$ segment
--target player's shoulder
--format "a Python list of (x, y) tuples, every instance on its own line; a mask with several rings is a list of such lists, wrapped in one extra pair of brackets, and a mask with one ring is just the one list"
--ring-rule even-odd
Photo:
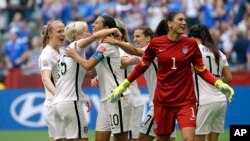
[(182, 35), (181, 38), (181, 40), (187, 42), (196, 43), (195, 39), (187, 36), (186, 35)]
[(40, 58), (49, 59), (58, 58), (59, 57), (59, 53), (58, 53), (54, 50), (51, 48), (46, 46), (42, 51), (40, 55)]
[(118, 48), (115, 46), (111, 44), (107, 43), (100, 43), (97, 48), (98, 51), (104, 52), (111, 51), (115, 49), (116, 51), (116, 47), (118, 52)]
[(184, 35), (182, 35), (181, 38), (180, 42), (182, 45), (190, 47), (190, 49), (195, 49), (193, 50), (200, 49), (195, 39), (190, 37), (188, 37)]
[(99, 47), (102, 46), (106, 48), (109, 47), (114, 47), (114, 45), (107, 43), (101, 43), (97, 46)]
[(163, 36), (159, 36), (155, 37), (152, 39), (151, 40), (152, 43), (158, 43), (166, 41), (167, 38), (166, 35), (161, 35)]
[(222, 60), (227, 60), (227, 59), (226, 55), (219, 50), (220, 56)]

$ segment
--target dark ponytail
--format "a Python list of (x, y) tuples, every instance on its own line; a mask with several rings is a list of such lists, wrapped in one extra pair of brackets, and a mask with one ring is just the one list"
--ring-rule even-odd
[(160, 36), (168, 34), (169, 29), (168, 24), (169, 21), (173, 21), (173, 20), (176, 15), (180, 13), (181, 12), (170, 12), (165, 19), (161, 20), (157, 27), (155, 32), (155, 36)]
[(155, 32), (155, 36), (159, 36), (166, 35), (168, 31), (168, 27), (165, 19), (161, 20), (157, 27)]
[(208, 29), (205, 25), (201, 24), (197, 25), (195, 25), (190, 28), (188, 36), (190, 37), (190, 36), (198, 38), (201, 40), (202, 44), (208, 48), (209, 48), (210, 51), (212, 51), (215, 57), (216, 64), (219, 65), (220, 55), (219, 49), (216, 47), (212, 37), (211, 36), (211, 35)]

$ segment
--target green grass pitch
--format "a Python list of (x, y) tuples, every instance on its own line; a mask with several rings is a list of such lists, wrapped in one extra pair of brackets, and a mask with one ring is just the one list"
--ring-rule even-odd
[[(40, 131), (22, 131), (24, 130), (18, 131), (1, 131), (0, 129), (0, 140), (3, 141), (49, 141), (48, 136), (48, 135), (47, 131), (44, 130)], [(219, 141), (229, 141), (229, 130), (225, 130), (225, 133), (221, 134), (219, 137)], [(94, 141), (94, 131), (90, 131), (90, 136), (89, 141)], [(181, 136), (179, 131), (178, 130), (176, 141), (181, 141)]]

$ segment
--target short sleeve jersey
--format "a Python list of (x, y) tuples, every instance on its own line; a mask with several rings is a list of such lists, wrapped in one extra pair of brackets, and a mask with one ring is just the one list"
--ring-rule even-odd
[[(144, 73), (144, 76), (147, 84), (149, 96), (149, 106), (153, 106), (153, 99), (155, 91), (157, 80), (156, 81), (157, 75), (156, 76), (157, 72), (157, 59), (155, 58), (149, 67)], [(145, 48), (141, 48), (144, 50), (148, 47), (143, 47)]]
[[(38, 62), (40, 70), (43, 71), (43, 70), (47, 70), (51, 71), (52, 77), (51, 75), (51, 79), (54, 85), (55, 85), (59, 77), (58, 78), (57, 69), (57, 63), (59, 59), (59, 53), (50, 46), (48, 44), (43, 50), (40, 56), (39, 57), (39, 62)], [(51, 105), (54, 98), (54, 97), (50, 91), (45, 87), (44, 87), (46, 95), (47, 102), (46, 100), (45, 102), (45, 106), (47, 105)]]
[[(102, 54), (104, 58), (96, 65), (96, 70), (99, 80), (100, 96), (100, 100), (103, 101), (108, 99), (108, 97), (111, 93), (123, 80), (123, 75), (121, 67), (121, 61), (119, 52), (118, 47), (105, 43), (100, 43), (96, 50), (97, 51)], [(128, 90), (123, 93), (125, 95), (130, 93), (130, 90)]]
[[(142, 98), (141, 93), (139, 89), (138, 85), (136, 81), (134, 81), (134, 83), (133, 81), (129, 87), (130, 90), (133, 95), (134, 106), (140, 106), (144, 105), (144, 100)], [(132, 71), (135, 65), (128, 65), (126, 69), (122, 69), (123, 73), (123, 79), (127, 78), (128, 74)], [(126, 52), (119, 48), (120, 56), (122, 57), (126, 57), (130, 58), (132, 56), (126, 53)]]
[[(82, 85), (84, 77), (85, 77), (86, 71), (85, 69), (81, 67), (79, 63), (72, 58), (70, 57), (65, 56), (65, 55), (63, 52), (60, 56), (60, 58), (58, 64), (58, 74), (59, 78), (56, 84), (56, 94), (53, 103), (56, 103), (68, 101), (73, 101), (82, 100), (83, 98)], [(79, 47), (78, 52), (83, 58), (85, 58), (85, 54), (84, 49), (80, 48)], [(76, 42), (72, 42), (69, 46), (69, 47), (73, 48), (75, 43)]]
[(184, 105), (191, 102), (192, 103), (196, 101), (195, 93), (194, 90), (194, 86), (191, 68), (191, 64), (198, 67), (203, 67), (204, 65), (202, 59), (201, 53), (197, 44), (193, 39), (186, 37), (182, 36), (179, 41), (172, 41), (167, 38), (167, 36), (160, 36), (151, 40), (149, 45), (145, 51), (142, 60), (148, 62), (152, 62), (156, 56), (158, 62), (157, 79), (157, 83), (154, 97), (153, 101), (154, 105), (163, 106), (179, 106)]
[[(195, 75), (194, 78), (196, 86), (196, 93), (198, 100), (197, 99), (199, 105), (211, 104), (212, 103), (226, 101), (226, 96), (223, 94), (215, 87), (205, 81), (199, 76), (197, 74), (197, 78)], [(202, 54), (203, 61), (206, 67), (213, 75), (219, 79), (221, 79), (223, 67), (228, 66), (228, 63), (225, 55), (221, 52), (220, 53), (220, 58), (219, 65), (216, 64), (214, 55), (208, 48), (203, 45), (199, 45), (200, 50)]]

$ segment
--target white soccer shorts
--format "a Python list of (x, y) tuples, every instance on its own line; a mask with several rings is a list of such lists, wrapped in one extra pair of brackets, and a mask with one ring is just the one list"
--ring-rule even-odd
[(88, 125), (83, 109), (82, 105), (80, 101), (72, 101), (68, 102), (62, 102), (55, 104), (54, 103), (55, 119), (55, 128), (56, 126), (55, 138), (53, 139), (59, 139), (64, 138), (69, 139), (84, 138), (88, 138)]

